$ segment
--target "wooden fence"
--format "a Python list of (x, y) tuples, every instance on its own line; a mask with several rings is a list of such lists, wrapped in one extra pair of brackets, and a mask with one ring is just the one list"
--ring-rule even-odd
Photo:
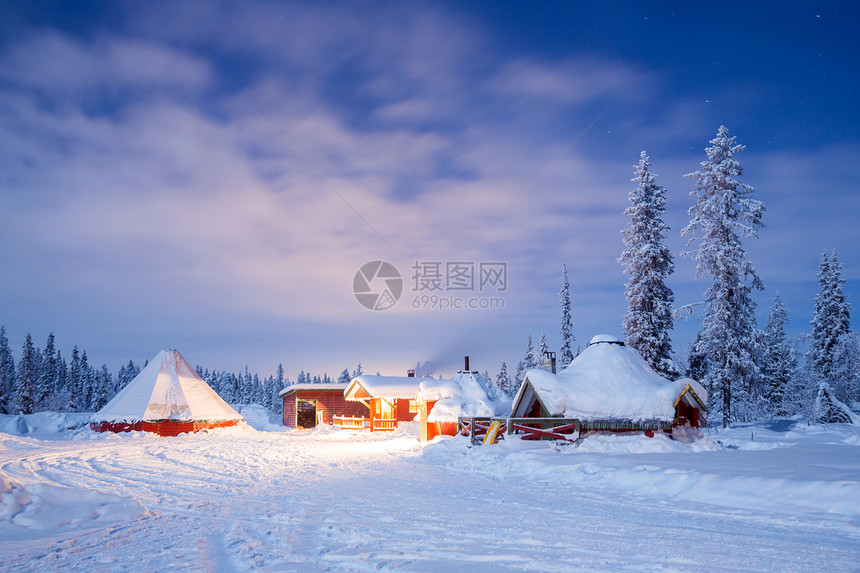
[(635, 422), (624, 420), (591, 420), (583, 421), (579, 419), (550, 417), (538, 418), (460, 417), (458, 420), (459, 434), (470, 437), (471, 445), (476, 445), (482, 442), (492, 422), (498, 421), (501, 425), (497, 439), (503, 439), (507, 435), (518, 435), (525, 440), (538, 440), (542, 439), (567, 441), (577, 445), (587, 432), (622, 432), (641, 431), (650, 437), (659, 431), (671, 435), (672, 425), (669, 421), (650, 420)]
[(580, 420), (570, 418), (501, 418), (479, 417), (460, 417), (458, 420), (459, 434), (469, 436), (471, 444), (475, 445), (482, 441), (492, 423), (496, 421), (501, 424), (498, 439), (504, 439), (504, 436), (513, 434), (522, 435), (522, 439), (528, 440), (551, 439), (578, 443), (580, 436)]
[(370, 418), (341, 416), (335, 415), (333, 418), (333, 424), (339, 426), (343, 429), (370, 430)]

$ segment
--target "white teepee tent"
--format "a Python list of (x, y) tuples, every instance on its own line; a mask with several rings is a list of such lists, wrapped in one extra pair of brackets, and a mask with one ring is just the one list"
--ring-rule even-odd
[(242, 416), (227, 404), (196, 372), (177, 350), (162, 350), (132, 381), (98, 412), (92, 416), (91, 426), (94, 430), (115, 432), (135, 430), (149, 431), (162, 435), (175, 435), (185, 432), (194, 432), (207, 428), (231, 426), (243, 420)]

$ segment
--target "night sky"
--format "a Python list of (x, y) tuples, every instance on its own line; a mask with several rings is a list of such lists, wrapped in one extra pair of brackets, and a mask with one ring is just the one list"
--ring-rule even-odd
[[(6, 2), (0, 9), (0, 318), (17, 356), (28, 331), (40, 347), (51, 330), (67, 359), (74, 344), (87, 350), (92, 361), (116, 369), (130, 358), (141, 363), (163, 348), (178, 348), (193, 365), (269, 374), (282, 362), (290, 379), (301, 369), (336, 374), (361, 362), (365, 371), (401, 374), (421, 360), (450, 375), (469, 353), (474, 368), (495, 373), (504, 358), (512, 371), (525, 351), (526, 335), (546, 332), (553, 351), (560, 347), (558, 290), (562, 262), (569, 268), (576, 344), (583, 345), (596, 333), (622, 334), (625, 276), (618, 261), (633, 168), (644, 148), (667, 195), (668, 241), (677, 261), (670, 283), (678, 307), (700, 301), (708, 282), (695, 279), (694, 261), (680, 257), (694, 182), (682, 176), (697, 169), (721, 124), (747, 148), (738, 155), (747, 182), (767, 208), (760, 237), (743, 243), (768, 289), (756, 295), (761, 325), (778, 290), (791, 315), (790, 333), (808, 332), (821, 252), (837, 250), (850, 302), (860, 301), (860, 193), (860, 84), (860, 5), (855, 2), (725, 2), (707, 5), (683, 2), (559, 3), (238, 3)], [(354, 296), (354, 277), (362, 264), (388, 261), (402, 274), (402, 294), (392, 308), (368, 311)], [(682, 357), (699, 326), (696, 314), (675, 326), (674, 349)], [(495, 308), (430, 310), (432, 295)], [(505, 282), (481, 281), (480, 270), (505, 267)], [(368, 285), (375, 294), (387, 284), (377, 277)]]

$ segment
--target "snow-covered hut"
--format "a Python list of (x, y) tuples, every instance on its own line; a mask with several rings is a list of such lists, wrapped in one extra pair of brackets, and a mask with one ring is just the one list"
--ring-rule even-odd
[(344, 392), (349, 384), (345, 383), (304, 383), (288, 386), (279, 392), (283, 406), (282, 415), (283, 425), (292, 427), (313, 428), (319, 423), (332, 424), (342, 423), (344, 419), (351, 420), (361, 420), (368, 419), (369, 413), (368, 406), (359, 402), (345, 400)]
[(410, 376), (399, 376), (361, 375), (352, 379), (344, 393), (345, 399), (363, 403), (369, 408), (369, 417), (368, 426), (371, 431), (390, 431), (396, 429), (399, 422), (410, 422), (415, 421), (418, 414), (418, 407), (415, 399), (420, 382), (433, 379)]
[(420, 441), (429, 441), (439, 435), (456, 435), (458, 431), (458, 417), (484, 417), (505, 416), (510, 413), (510, 399), (503, 396), (487, 377), (477, 371), (470, 371), (467, 357), (465, 369), (458, 372), (450, 380), (427, 379), (421, 382), (416, 396), (420, 419)]
[(131, 382), (91, 418), (91, 428), (101, 432), (148, 431), (164, 436), (170, 436), (210, 428), (232, 426), (243, 420), (242, 416), (226, 403), (197, 373), (177, 350), (162, 350)]
[(699, 383), (691, 379), (669, 381), (654, 371), (636, 351), (611, 335), (599, 335), (592, 338), (589, 344), (569, 366), (557, 374), (542, 370), (529, 370), (513, 402), (512, 418), (530, 417), (539, 418), (561, 417), (579, 420), (581, 430), (627, 431), (636, 430), (650, 432), (657, 430), (670, 431), (673, 426), (684, 425), (698, 427), (706, 425), (707, 392)]

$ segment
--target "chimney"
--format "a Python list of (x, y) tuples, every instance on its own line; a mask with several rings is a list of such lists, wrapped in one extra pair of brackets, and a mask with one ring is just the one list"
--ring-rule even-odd
[(408, 369), (407, 372), (407, 377), (414, 378), (415, 376), (415, 370), (413, 369)]
[(553, 374), (557, 373), (556, 372), (556, 356), (555, 352), (548, 351), (544, 353), (544, 364), (546, 368), (550, 369)]
[(465, 362), (464, 371), (468, 372), (469, 370), (470, 372), (470, 365), (469, 356), (465, 356)]

